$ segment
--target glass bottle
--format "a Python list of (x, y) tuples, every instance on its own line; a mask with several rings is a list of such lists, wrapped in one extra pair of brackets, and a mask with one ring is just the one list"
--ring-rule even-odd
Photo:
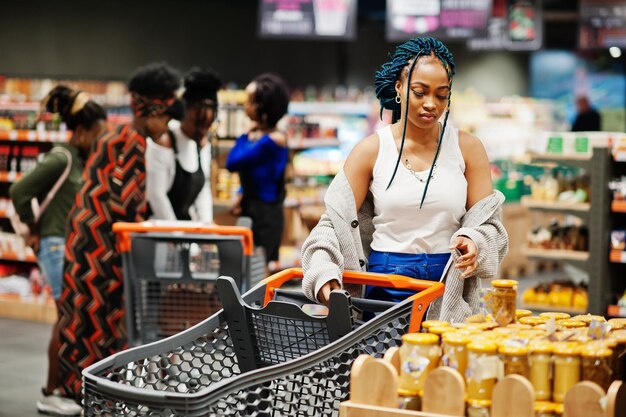
[(528, 347), (520, 345), (516, 346), (504, 344), (505, 345), (500, 346), (499, 350), (504, 366), (504, 375), (517, 374), (529, 379), (530, 375), (529, 350)]
[(551, 358), (553, 350), (552, 343), (545, 341), (535, 341), (530, 343), (530, 375), (529, 379), (535, 391), (535, 398), (539, 401), (550, 401), (552, 394), (551, 381), (552, 379)]
[(464, 378), (467, 367), (468, 359), (467, 346), (470, 341), (470, 336), (462, 332), (455, 332), (453, 333), (449, 332), (442, 336), (443, 344), (442, 366), (447, 366), (457, 370)]
[(467, 345), (468, 357), (468, 365), (466, 370), (467, 396), (467, 400), (487, 400), (491, 401), (493, 389), (499, 377), (502, 373), (502, 364), (497, 355), (497, 346), (495, 342), (484, 340), (475, 340)]
[(612, 379), (611, 361), (613, 352), (602, 343), (595, 342), (587, 344), (581, 347), (582, 367), (582, 379), (594, 382), (596, 383), (606, 391), (610, 386)]
[(581, 373), (580, 346), (576, 343), (572, 342), (558, 342), (553, 344), (554, 368), (553, 400), (558, 403), (563, 403), (567, 391), (573, 386), (580, 381)]
[(616, 351), (615, 357), (616, 357), (615, 364), (614, 379), (622, 380), (622, 381), (626, 380), (626, 330), (617, 330), (610, 333), (609, 338), (617, 342)]
[(492, 315), (499, 326), (504, 326), (515, 321), (516, 313), (517, 289), (517, 281), (513, 280), (496, 280), (492, 281), (491, 308)]
[(439, 345), (439, 336), (429, 333), (410, 333), (402, 336), (402, 345), (400, 348), (400, 368), (399, 389), (407, 395), (416, 394), (421, 396), (425, 379), (428, 373), (437, 367), (441, 356), (441, 349)]

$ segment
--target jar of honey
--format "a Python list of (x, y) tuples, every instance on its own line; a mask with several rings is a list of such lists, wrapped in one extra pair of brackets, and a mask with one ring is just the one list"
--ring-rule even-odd
[(604, 343), (598, 342), (588, 343), (581, 347), (582, 367), (582, 379), (594, 382), (607, 391), (612, 381), (613, 369), (612, 371), (611, 364), (612, 356), (613, 352)]
[(492, 314), (496, 323), (501, 326), (504, 326), (515, 321), (516, 315), (517, 289), (517, 281), (513, 280), (495, 280), (491, 282), (492, 286), (491, 301), (490, 303)]
[(581, 380), (581, 369), (580, 348), (578, 344), (573, 342), (558, 342), (553, 344), (554, 366), (554, 377), (553, 400), (558, 403), (563, 403), (566, 394), (568, 390)]
[(529, 350), (528, 347), (519, 345), (508, 345), (505, 343), (498, 349), (504, 364), (504, 375), (517, 374), (529, 379), (530, 375)]
[(467, 400), (491, 400), (493, 389), (502, 371), (502, 364), (497, 355), (497, 343), (486, 340), (475, 340), (467, 345), (468, 357), (468, 365), (466, 370), (467, 396)]
[(399, 389), (408, 394), (416, 394), (421, 396), (425, 379), (428, 373), (437, 367), (441, 356), (441, 350), (439, 344), (439, 336), (429, 333), (410, 333), (402, 336), (402, 344), (400, 348), (400, 366)]
[(470, 336), (461, 332), (448, 332), (442, 336), (443, 354), (441, 362), (443, 366), (448, 366), (458, 371), (463, 376), (465, 376), (468, 360), (467, 346), (470, 341)]
[(530, 354), (530, 375), (529, 379), (535, 391), (535, 398), (539, 401), (550, 401), (552, 394), (551, 384), (552, 380), (551, 375), (552, 375), (551, 360), (553, 350), (552, 343), (547, 341), (532, 341), (529, 346)]

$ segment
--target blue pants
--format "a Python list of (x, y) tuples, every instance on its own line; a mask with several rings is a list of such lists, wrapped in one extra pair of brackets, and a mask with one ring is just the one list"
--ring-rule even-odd
[(59, 300), (61, 293), (63, 274), (64, 261), (65, 237), (49, 236), (40, 239), (39, 250), (37, 257), (39, 265), (51, 288), (54, 300)]
[[(372, 249), (369, 259), (369, 272), (373, 272), (387, 274), (395, 274), (423, 280), (434, 281), (440, 280), (446, 265), (450, 257), (450, 253), (424, 254), (411, 254), (384, 252), (379, 252)], [(388, 301), (399, 302), (414, 294), (414, 291), (381, 287), (367, 286), (364, 298)]]

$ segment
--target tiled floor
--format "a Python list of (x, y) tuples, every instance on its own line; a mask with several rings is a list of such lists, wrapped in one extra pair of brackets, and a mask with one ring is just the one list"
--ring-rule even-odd
[(36, 401), (40, 394), (40, 390), (45, 381), (47, 369), (47, 348), (51, 329), (51, 325), (0, 318), (0, 417), (28, 417), (41, 416), (36, 409)]

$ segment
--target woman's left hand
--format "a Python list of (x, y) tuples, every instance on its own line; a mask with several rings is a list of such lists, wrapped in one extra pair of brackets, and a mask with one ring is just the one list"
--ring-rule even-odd
[(458, 257), (454, 265), (455, 268), (460, 269), (465, 269), (461, 276), (464, 279), (472, 275), (475, 271), (477, 267), (477, 260), (478, 250), (475, 243), (469, 238), (465, 236), (458, 236), (450, 247), (451, 250), (457, 249), (461, 256)]

